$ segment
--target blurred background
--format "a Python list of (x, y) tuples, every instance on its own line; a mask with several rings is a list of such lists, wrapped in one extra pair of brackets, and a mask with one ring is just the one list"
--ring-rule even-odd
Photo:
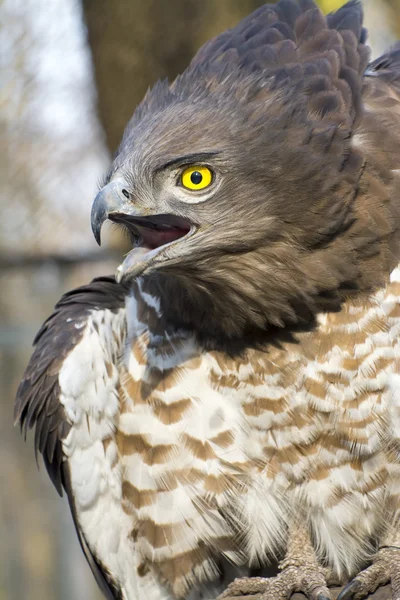
[[(33, 336), (62, 293), (99, 275), (112, 273), (117, 265), (119, 241), (111, 234), (105, 251), (96, 246), (90, 230), (90, 207), (98, 185), (118, 144), (124, 127), (147, 88), (159, 78), (172, 78), (184, 68), (196, 51), (208, 38), (234, 25), (244, 16), (262, 4), (261, 0), (41, 0), (0, 0), (0, 290), (0, 600), (101, 600), (78, 545), (66, 501), (59, 499), (42, 466), (39, 473), (34, 459), (32, 436), (25, 445), (13, 423), (13, 405), (16, 389), (30, 355)], [(366, 20), (375, 57), (400, 36), (400, 0), (364, 0)], [(340, 7), (345, 0), (319, 0), (325, 12)]]

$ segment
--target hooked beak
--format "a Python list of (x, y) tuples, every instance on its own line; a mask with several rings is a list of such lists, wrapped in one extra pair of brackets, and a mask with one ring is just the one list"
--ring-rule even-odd
[(154, 263), (156, 257), (165, 248), (195, 232), (196, 227), (181, 217), (171, 214), (153, 214), (147, 209), (141, 209), (135, 206), (123, 183), (118, 181), (112, 181), (99, 191), (93, 203), (91, 215), (92, 230), (97, 243), (101, 244), (101, 229), (104, 222), (108, 219), (115, 223), (122, 224), (130, 233), (135, 241), (135, 245), (118, 269), (117, 274), (117, 280), (120, 281), (128, 276), (135, 276), (140, 274), (149, 266)]
[(93, 234), (99, 246), (101, 245), (101, 230), (104, 223), (113, 212), (131, 214), (134, 216), (135, 212), (140, 216), (134, 208), (132, 202), (129, 201), (129, 194), (126, 190), (121, 182), (115, 181), (109, 183), (99, 191), (94, 200), (91, 213), (91, 225)]

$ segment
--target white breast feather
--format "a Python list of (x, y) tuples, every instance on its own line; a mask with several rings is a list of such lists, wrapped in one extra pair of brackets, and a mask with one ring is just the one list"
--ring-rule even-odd
[[(136, 571), (141, 555), (151, 553), (153, 559), (165, 559), (174, 548), (152, 549), (142, 540), (136, 548), (130, 536), (134, 523), (121, 507), (121, 474), (139, 490), (153, 490), (165, 474), (165, 464), (145, 465), (139, 454), (126, 455), (119, 464), (115, 443), (110, 443), (105, 453), (102, 441), (113, 434), (120, 410), (117, 391), (118, 369), (114, 369), (109, 377), (104, 362), (115, 362), (115, 357), (107, 356), (108, 340), (100, 339), (93, 325), (97, 315), (93, 312), (81, 341), (66, 359), (60, 374), (61, 399), (72, 427), (63, 445), (70, 466), (78, 517), (88, 543), (123, 584), (126, 600), (168, 600), (172, 598), (150, 575), (137, 580)], [(195, 485), (166, 490), (155, 502), (139, 509), (138, 519), (152, 519), (156, 523), (190, 523), (183, 536), (176, 539), (177, 549), (185, 550), (195, 547), (200, 536), (206, 542), (216, 534), (226, 534), (227, 523), (222, 515), (227, 509), (243, 533), (243, 550), (250, 562), (271, 555), (284, 546), (286, 526), (291, 516), (307, 508), (307, 516), (321, 556), (326, 556), (338, 572), (353, 570), (365, 550), (363, 540), (376, 526), (383, 492), (378, 490), (367, 498), (355, 493), (347, 500), (331, 507), (326, 506), (326, 500), (337, 486), (352, 489), (357, 486), (357, 477), (372, 477), (381, 460), (372, 453), (381, 445), (380, 432), (373, 423), (368, 430), (368, 452), (361, 475), (347, 464), (332, 469), (325, 482), (307, 481), (288, 490), (288, 473), (279, 470), (273, 480), (261, 477), (258, 471), (248, 475), (240, 494), (220, 499), (222, 514), (208, 515), (197, 509), (196, 498), (200, 491)], [(216, 476), (231, 465), (262, 459), (265, 442), (281, 450), (294, 443), (302, 444), (313, 438), (319, 425), (317, 421), (299, 429), (294, 425), (274, 432), (273, 427), (286, 422), (289, 413), (276, 414), (266, 411), (265, 415), (254, 417), (244, 415), (242, 406), (258, 397), (279, 398), (285, 391), (280, 386), (280, 374), (266, 375), (262, 385), (239, 384), (236, 388), (211, 385), (211, 373), (221, 375), (221, 368), (213, 356), (205, 352), (197, 369), (185, 369), (185, 362), (196, 354), (195, 340), (190, 334), (174, 353), (161, 354), (149, 349), (146, 360), (162, 371), (180, 366), (180, 378), (174, 387), (159, 391), (165, 405), (189, 397), (193, 403), (182, 420), (165, 427), (147, 404), (139, 403), (119, 417), (118, 427), (122, 433), (143, 435), (154, 445), (163, 444), (180, 446), (184, 433), (205, 442), (229, 426), (235, 437), (235, 444), (227, 449), (217, 448), (217, 458), (205, 461), (194, 458), (183, 448), (171, 458), (174, 469), (198, 469)], [(311, 400), (318, 410), (335, 413), (335, 407), (354, 398), (360, 389), (370, 392), (368, 401), (348, 410), (351, 418), (363, 418), (380, 410), (390, 421), (391, 435), (400, 438), (400, 379), (393, 367), (374, 375), (375, 364), (382, 358), (398, 363), (400, 355), (400, 319), (392, 319), (390, 330), (371, 334), (365, 343), (355, 345), (353, 356), (364, 360), (357, 373), (343, 370), (341, 365), (346, 351), (338, 346), (326, 354), (325, 362), (307, 361), (300, 367), (291, 398), (291, 408), (307, 406)], [(131, 349), (131, 344), (147, 331), (147, 325), (138, 320), (136, 300), (132, 295), (127, 302), (128, 339), (125, 363), (132, 378), (138, 382), (146, 378), (147, 366), (139, 363)], [(326, 398), (311, 398), (301, 382), (308, 377), (322, 381), (325, 374), (339, 374), (348, 385), (327, 386)], [(400, 302), (399, 298), (381, 292), (376, 295), (375, 304), (365, 316), (362, 325), (389, 313)], [(113, 315), (105, 310), (97, 329), (111, 331), (111, 319), (124, 319), (123, 314)], [(252, 364), (246, 364), (234, 373), (240, 383), (251, 375)], [(292, 468), (291, 474), (299, 478), (309, 463), (306, 457)], [(381, 406), (376, 405), (375, 391), (388, 384)], [(153, 310), (159, 311), (159, 303), (144, 292), (142, 297)], [(393, 491), (400, 489), (400, 467), (394, 467)], [(335, 454), (321, 448), (320, 459), (335, 461)], [(329, 320), (323, 314), (319, 319), (321, 332), (329, 327)], [(392, 273), (391, 281), (400, 283), (400, 268)], [(338, 450), (336, 458), (342, 460), (344, 451)], [(191, 600), (201, 598), (194, 591), (190, 596)], [(357, 329), (349, 323), (347, 333)], [(300, 359), (293, 350), (293, 361)]]
[(114, 433), (119, 407), (117, 390), (118, 372), (114, 369), (111, 377), (107, 374), (106, 362), (113, 364), (113, 357), (108, 350), (113, 346), (103, 335), (112, 335), (112, 329), (122, 325), (125, 311), (121, 310), (116, 314), (106, 311), (92, 313), (81, 340), (65, 360), (59, 375), (62, 402), (72, 426), (69, 434), (62, 445), (69, 464), (77, 516), (89, 547), (122, 585), (125, 600), (170, 600), (171, 596), (150, 577), (142, 578), (138, 586), (137, 570), (140, 560), (130, 536), (133, 526), (131, 517), (125, 514), (121, 505), (121, 466), (116, 460), (117, 451), (115, 442), (110, 442), (105, 453), (102, 441)]

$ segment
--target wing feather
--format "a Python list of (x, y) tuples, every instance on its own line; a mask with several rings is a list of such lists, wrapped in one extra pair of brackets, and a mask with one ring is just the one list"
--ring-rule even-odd
[(111, 277), (102, 277), (94, 280), (90, 284), (66, 293), (56, 305), (54, 311), (41, 327), (34, 340), (35, 349), (29, 363), (17, 392), (14, 415), (25, 436), (28, 430), (35, 426), (35, 452), (43, 454), (48, 472), (58, 492), (62, 496), (61, 458), (63, 453), (57, 448), (69, 432), (70, 426), (66, 418), (64, 408), (59, 400), (60, 392), (58, 374), (65, 359), (82, 338), (86, 321), (89, 313), (94, 310), (107, 310), (115, 311), (124, 306), (126, 289)]
[(394, 90), (400, 95), (400, 40), (386, 53), (372, 62), (368, 67), (366, 74), (371, 77), (375, 76), (380, 80), (393, 87)]
[(108, 600), (121, 600), (121, 593), (104, 567), (90, 550), (78, 523), (69, 473), (69, 466), (63, 454), (62, 442), (67, 436), (71, 427), (60, 399), (61, 390), (58, 376), (65, 360), (82, 338), (88, 318), (93, 311), (107, 310), (114, 312), (124, 307), (126, 289), (111, 276), (94, 279), (90, 284), (66, 293), (56, 305), (54, 311), (41, 327), (34, 341), (35, 348), (18, 390), (15, 405), (15, 419), (25, 436), (28, 430), (35, 427), (35, 455), (42, 454), (45, 465), (51, 479), (59, 494), (66, 491), (78, 537), (83, 551), (98, 584)]

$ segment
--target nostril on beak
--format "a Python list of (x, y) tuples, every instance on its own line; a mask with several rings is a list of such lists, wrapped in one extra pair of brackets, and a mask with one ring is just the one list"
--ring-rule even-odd
[(129, 199), (130, 198), (130, 194), (129, 193), (126, 189), (123, 189), (121, 190), (123, 195), (127, 198)]

